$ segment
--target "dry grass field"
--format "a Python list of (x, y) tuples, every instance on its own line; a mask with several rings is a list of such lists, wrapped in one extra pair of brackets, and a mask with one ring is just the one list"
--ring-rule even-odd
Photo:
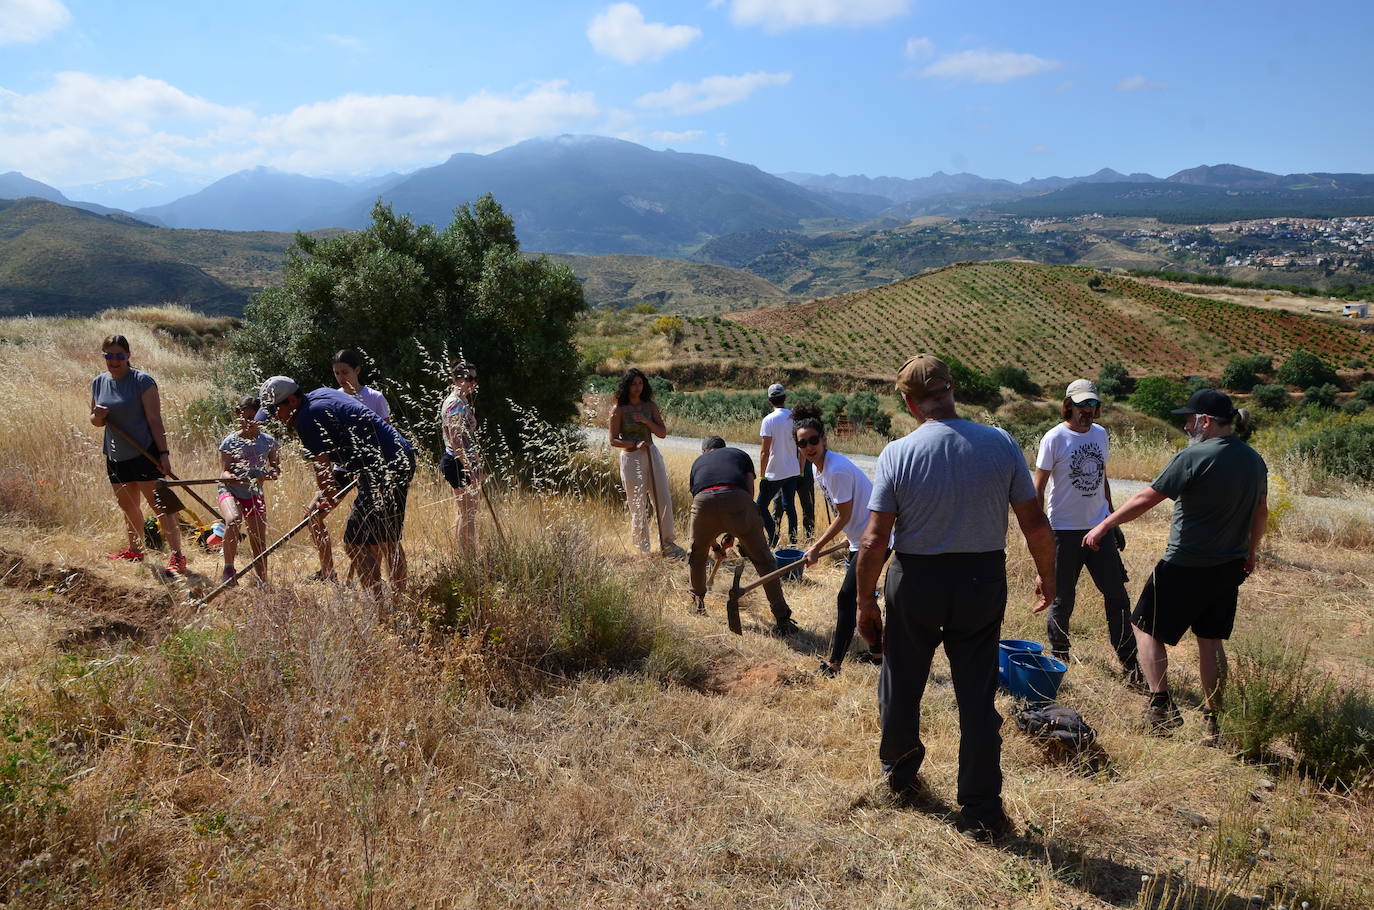
[[(685, 566), (634, 554), (615, 494), (510, 493), (497, 499), (510, 546), (497, 545), (484, 518), (482, 554), (459, 561), (449, 545), (447, 488), (424, 466), (412, 490), (406, 539), (415, 578), (411, 591), (379, 603), (357, 588), (310, 582), (316, 558), (303, 540), (273, 557), (271, 589), (239, 588), (201, 609), (188, 596), (218, 575), (217, 557), (190, 552), (191, 584), (166, 585), (145, 568), (105, 561), (123, 538), (85, 405), (104, 333), (129, 334), (136, 364), (159, 379), (174, 439), (173, 468), (186, 477), (214, 471), (214, 440), (185, 424), (187, 403), (210, 393), (213, 362), (118, 314), (96, 320), (3, 322), (0, 403), (0, 821), (0, 901), (15, 907), (157, 908), (168, 907), (936, 907), (1368, 907), (1374, 904), (1374, 793), (1319, 785), (1281, 744), (1261, 764), (1201, 743), (1192, 646), (1176, 648), (1173, 674), (1188, 723), (1172, 738), (1146, 737), (1136, 722), (1145, 701), (1116, 676), (1096, 593), (1085, 577), (1074, 622), (1075, 660), (1060, 696), (1099, 730), (1100, 762), (1067, 761), (1004, 725), (1005, 796), (1019, 833), (992, 845), (972, 842), (951, 825), (958, 729), (947, 664), (937, 658), (923, 713), (931, 800), (915, 809), (891, 805), (878, 783), (875, 668), (851, 664), (833, 681), (812, 672), (827, 646), (841, 566), (823, 566), (786, 590), (804, 633), (785, 641), (766, 636), (766, 602), (749, 595), (742, 638), (725, 631), (723, 571), (702, 618), (689, 614)], [(1236, 645), (1308, 653), (1308, 671), (1366, 690), (1374, 679), (1374, 554), (1357, 533), (1323, 535), (1306, 505), (1287, 509), (1243, 598)], [(1015, 531), (1010, 536), (1007, 635), (1043, 639), (1042, 621), (1030, 613), (1033, 568)], [(269, 523), (276, 534), (296, 520), (311, 492), (301, 460), (288, 452), (286, 476), (269, 489)], [(1127, 528), (1132, 594), (1163, 548), (1168, 517), (1162, 509)], [(681, 539), (686, 539), (686, 459), (669, 459)], [(594, 455), (583, 462), (581, 488), (609, 490), (610, 462)]]

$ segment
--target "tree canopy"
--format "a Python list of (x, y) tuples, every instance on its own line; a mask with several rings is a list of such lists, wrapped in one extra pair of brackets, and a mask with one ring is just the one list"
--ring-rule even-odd
[(475, 365), (481, 377), (476, 406), (486, 431), (498, 431), (517, 453), (521, 448), (518, 412), (528, 410), (547, 422), (562, 424), (575, 414), (582, 386), (573, 339), (575, 317), (586, 308), (581, 286), (567, 267), (521, 254), (512, 220), (492, 196), (486, 195), (457, 209), (452, 223), (443, 231), (417, 224), (379, 203), (366, 230), (322, 240), (299, 233), (287, 256), (283, 285), (263, 291), (247, 308), (244, 328), (232, 338), (236, 374), (245, 388), (269, 375), (289, 375), (305, 389), (332, 384), (331, 360), (337, 350), (353, 347), (368, 361), (361, 379), (388, 396), (397, 426), (420, 446), (437, 446), (437, 407), (448, 389), (447, 361), (460, 357)]

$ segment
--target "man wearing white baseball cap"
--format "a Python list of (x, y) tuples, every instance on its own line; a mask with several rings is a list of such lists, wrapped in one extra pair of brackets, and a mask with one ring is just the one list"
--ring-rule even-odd
[(786, 393), (783, 384), (775, 383), (768, 387), (767, 397), (774, 410), (762, 420), (760, 430), (760, 472), (757, 505), (762, 515), (770, 547), (778, 545), (779, 532), (769, 508), (774, 497), (781, 491), (784, 513), (787, 519), (790, 539), (795, 546), (797, 539), (797, 519), (795, 499), (802, 471), (794, 437), (794, 426), (790, 409), (785, 407)]
[(1084, 566), (1103, 597), (1110, 639), (1129, 681), (1140, 689), (1145, 685), (1137, 661), (1136, 644), (1130, 621), (1130, 601), (1125, 587), (1126, 573), (1119, 553), (1126, 541), (1123, 533), (1117, 529), (1109, 546), (1094, 550), (1083, 547), (1083, 535), (1112, 511), (1112, 499), (1106, 471), (1110, 443), (1105, 429), (1094, 422), (1101, 412), (1101, 400), (1095, 383), (1079, 378), (1068, 385), (1061, 408), (1062, 421), (1046, 433), (1039, 444), (1034, 477), (1038, 499), (1043, 509), (1048, 495), (1048, 518), (1056, 536), (1056, 597), (1048, 609), (1047, 633), (1054, 657), (1067, 661), (1070, 654), (1069, 621), (1074, 609), (1077, 583)]

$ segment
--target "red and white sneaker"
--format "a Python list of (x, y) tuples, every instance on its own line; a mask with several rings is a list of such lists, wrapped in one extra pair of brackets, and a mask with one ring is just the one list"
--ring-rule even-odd
[(114, 560), (124, 560), (136, 562), (141, 562), (144, 558), (144, 552), (130, 548), (127, 548), (119, 553), (108, 554), (107, 558)]
[(184, 574), (187, 568), (187, 564), (184, 555), (174, 552), (169, 557), (166, 569), (167, 572), (173, 574)]

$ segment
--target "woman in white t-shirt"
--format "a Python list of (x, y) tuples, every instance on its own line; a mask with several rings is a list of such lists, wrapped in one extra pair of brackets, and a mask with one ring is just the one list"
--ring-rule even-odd
[(1102, 593), (1111, 641), (1129, 681), (1141, 681), (1126, 589), (1126, 574), (1119, 551), (1125, 547), (1124, 535), (1118, 535), (1116, 545), (1093, 550), (1083, 547), (1083, 535), (1113, 511), (1106, 467), (1110, 449), (1106, 430), (1093, 422), (1100, 414), (1101, 403), (1095, 383), (1081, 378), (1068, 385), (1061, 410), (1062, 422), (1045, 434), (1039, 445), (1034, 480), (1041, 507), (1045, 508), (1048, 488), (1048, 517), (1055, 534), (1057, 595), (1047, 611), (1047, 633), (1054, 657), (1067, 661), (1070, 649), (1068, 630), (1081, 571), (1086, 565), (1097, 589)]
[(361, 383), (360, 376), (363, 366), (363, 359), (358, 351), (351, 349), (343, 349), (334, 355), (332, 366), (333, 373), (340, 389), (357, 398), (379, 417), (390, 422), (391, 413), (389, 404), (382, 393)]
[[(848, 650), (856, 627), (857, 609), (857, 585), (855, 575), (858, 548), (870, 514), (868, 503), (872, 488), (870, 479), (844, 454), (829, 451), (819, 405), (805, 404), (793, 409), (791, 417), (795, 425), (795, 442), (801, 454), (814, 468), (814, 476), (835, 513), (834, 519), (803, 556), (807, 565), (815, 565), (820, 553), (843, 532), (849, 545), (845, 576), (836, 598), (837, 617), (829, 661), (822, 661), (817, 673), (830, 677), (837, 675)], [(872, 644), (858, 659), (870, 663), (881, 663), (881, 642)]]

